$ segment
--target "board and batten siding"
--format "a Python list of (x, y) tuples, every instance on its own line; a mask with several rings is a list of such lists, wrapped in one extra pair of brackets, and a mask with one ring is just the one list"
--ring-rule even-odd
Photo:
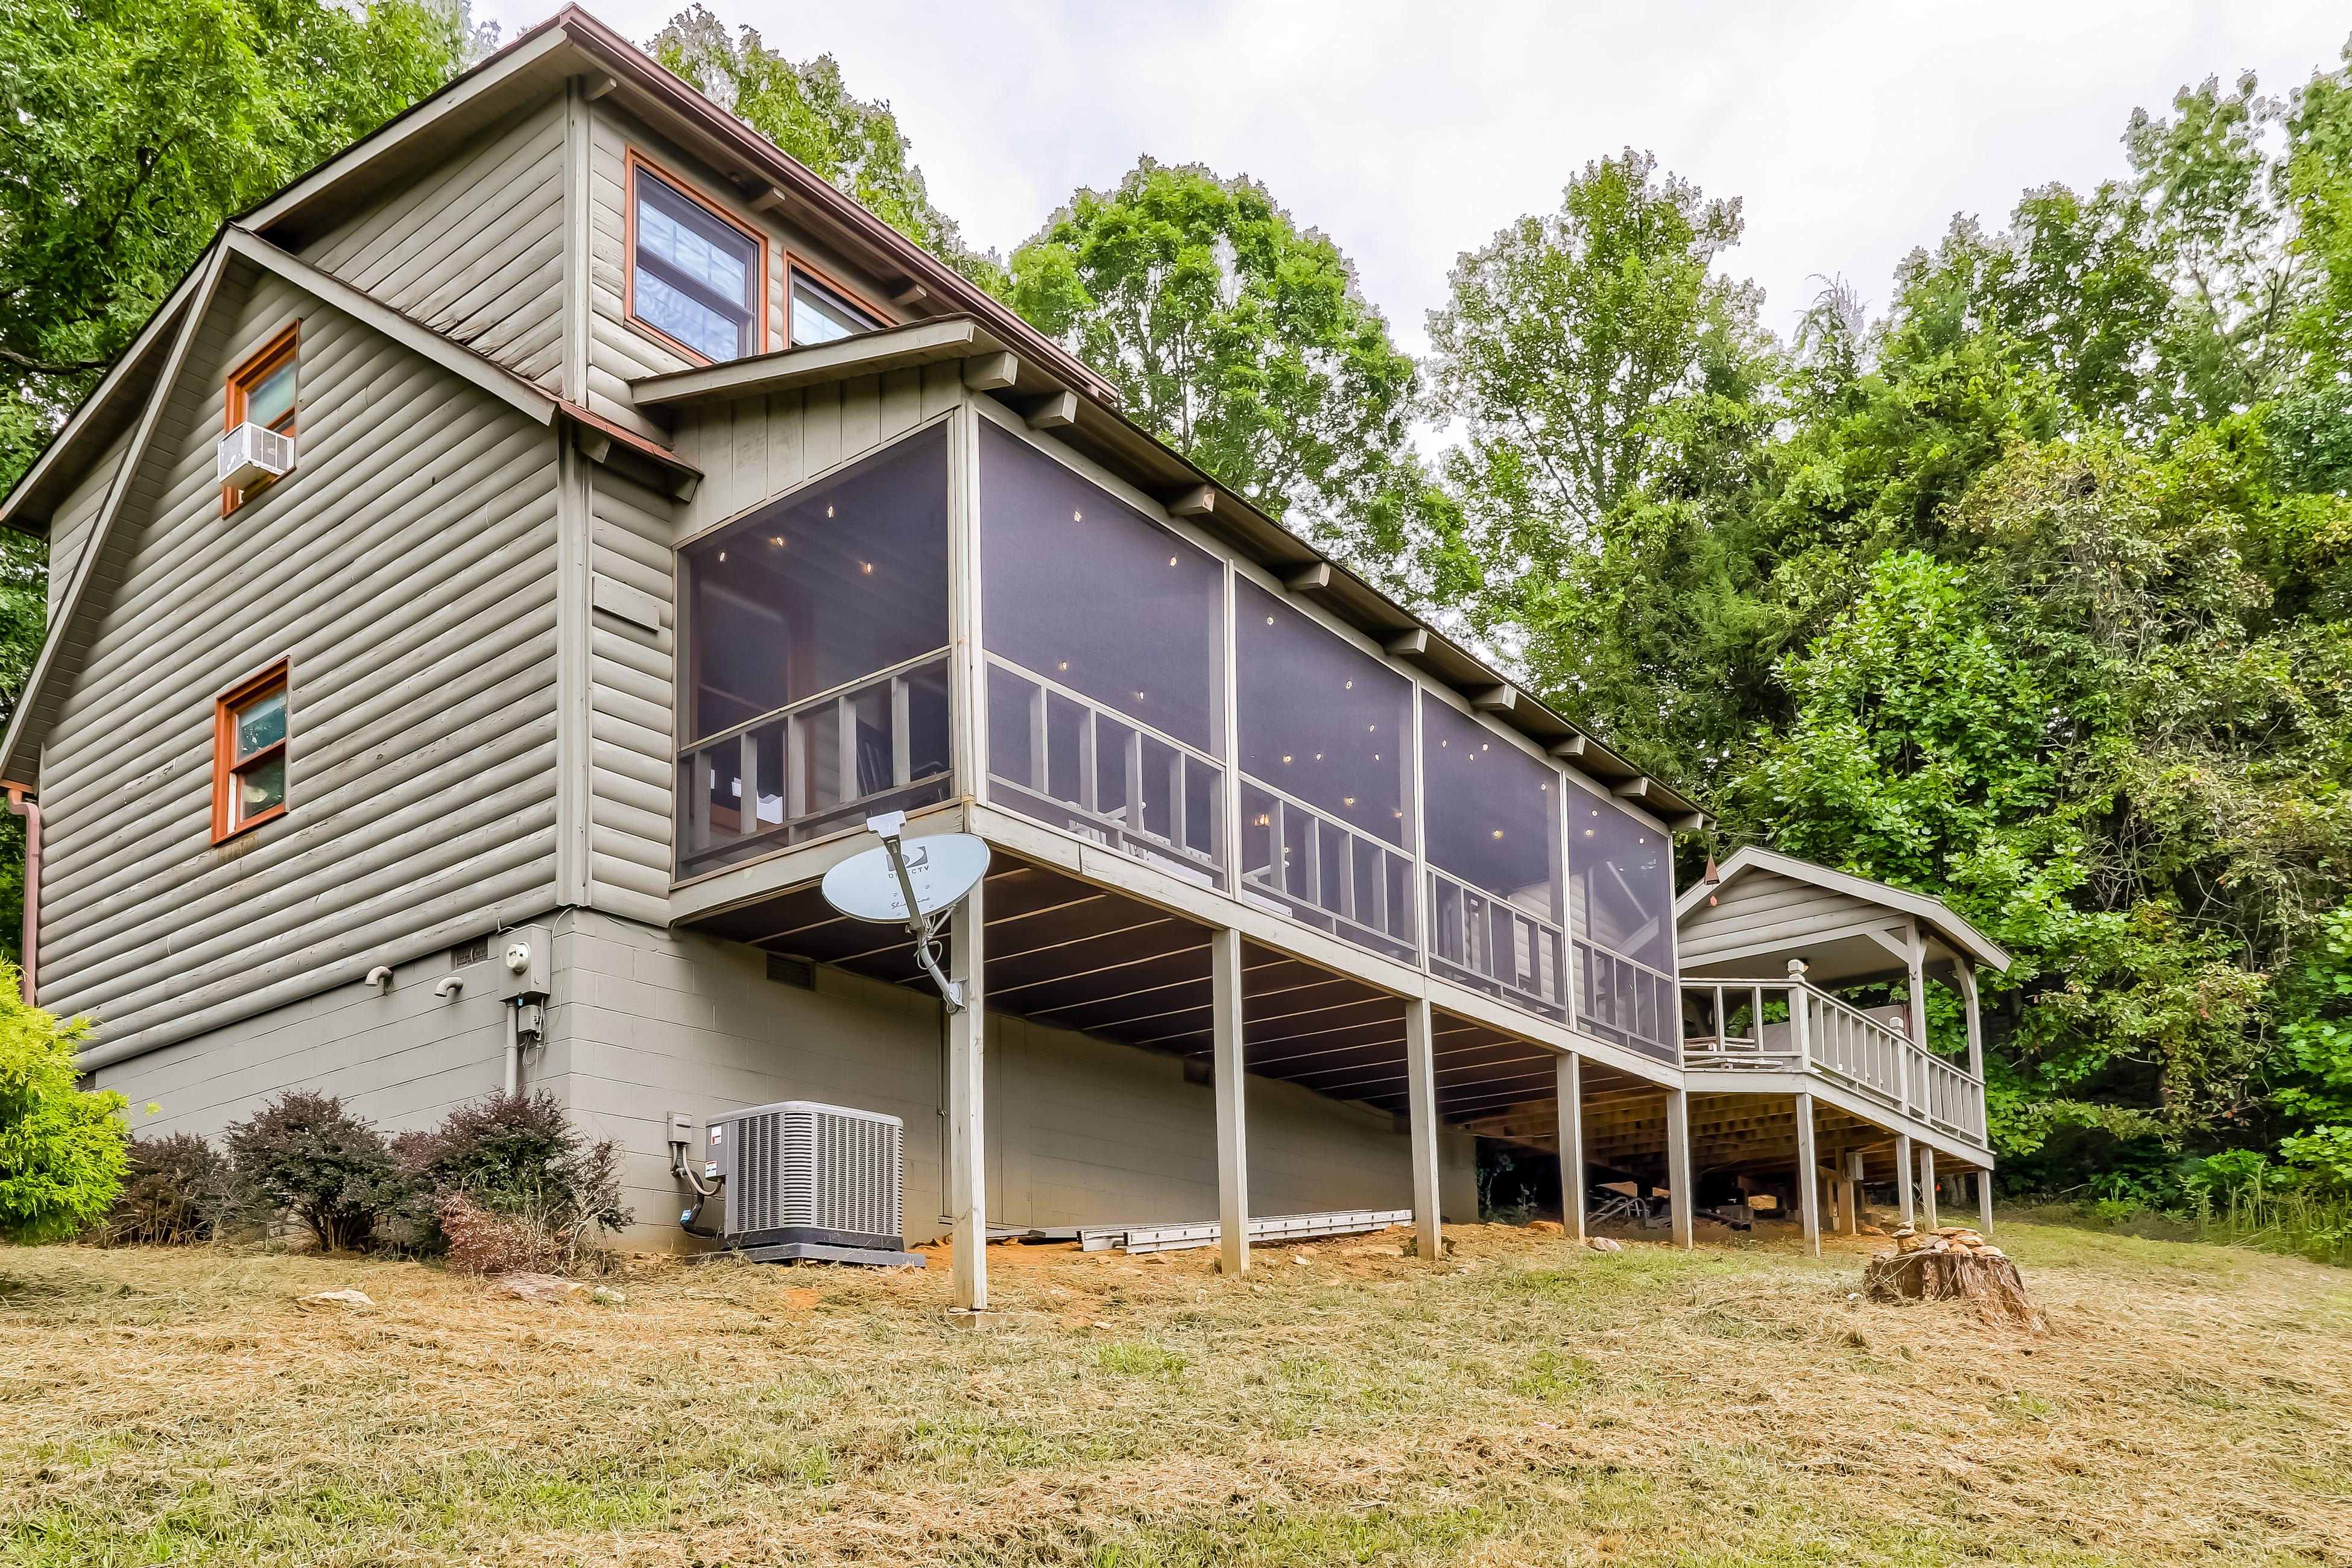
[(681, 537), (732, 519), (897, 439), (959, 405), (965, 397), (960, 363), (949, 362), (782, 393), (681, 410), (673, 439), (677, 452), (706, 475), (680, 518)]
[(52, 516), (48, 542), (47, 614), (53, 621), (80, 558), (81, 552), (115, 478), (131, 438), (129, 431), (117, 437), (72, 489)]
[(1767, 948), (1864, 926), (1887, 927), (1902, 924), (1902, 917), (1884, 906), (1769, 871), (1748, 870), (1718, 890), (1715, 906), (1697, 905), (1678, 924), (1678, 958), (1684, 970), (1712, 963), (1745, 950)]
[[(374, 962), (396, 963), (554, 905), (558, 450), (550, 432), (458, 378), (271, 276), (222, 294), (208, 313), (93, 575), (88, 656), (58, 675), (65, 693), (44, 752), (43, 1005), (96, 1017), (100, 1048), (163, 1045), (313, 994)], [(301, 458), (296, 474), (224, 519), (212, 470), (226, 371), (297, 315), (302, 320)], [(291, 659), (288, 815), (217, 847), (209, 836), (214, 700), (219, 692), (282, 655)]]
[(561, 392), (564, 325), (565, 101), (559, 94), (487, 133), (467, 153), (451, 159), (415, 182), (398, 185), (383, 199), (305, 248), (305, 258), (429, 327), (540, 383)]

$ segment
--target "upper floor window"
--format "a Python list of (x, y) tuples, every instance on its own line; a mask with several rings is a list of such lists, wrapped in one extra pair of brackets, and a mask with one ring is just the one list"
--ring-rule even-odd
[[(297, 435), (299, 353), (298, 325), (287, 329), (231, 374), (226, 384), (226, 428), (232, 431), (247, 421), (289, 437)], [(263, 480), (242, 490), (232, 488), (224, 491), (224, 509), (228, 511), (274, 480)]]
[(288, 668), (283, 660), (223, 695), (215, 702), (213, 806), (213, 837), (216, 843), (285, 811), (287, 799)]
[(763, 244), (761, 238), (642, 165), (632, 164), (632, 231), (629, 310), (631, 317), (705, 359), (718, 363), (759, 353)]
[(795, 269), (791, 279), (791, 343), (794, 348), (822, 343), (880, 329), (885, 324), (866, 310), (851, 302), (842, 293)]

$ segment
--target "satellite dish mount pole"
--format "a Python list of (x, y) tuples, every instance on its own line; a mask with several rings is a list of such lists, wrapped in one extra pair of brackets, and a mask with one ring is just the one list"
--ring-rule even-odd
[(921, 910), (899, 840), (905, 819), (904, 812), (893, 812), (868, 818), (866, 826), (881, 838), (908, 910), (908, 930), (916, 938), (918, 962), (934, 981), (941, 994), (947, 1012), (961, 1011), (962, 996), (961, 984), (943, 973), (938, 955), (939, 936), (953, 906), (929, 915)]

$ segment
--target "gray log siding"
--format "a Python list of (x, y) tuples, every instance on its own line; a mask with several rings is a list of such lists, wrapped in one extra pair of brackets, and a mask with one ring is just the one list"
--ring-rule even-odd
[(675, 505), (669, 499), (610, 472), (591, 474), (591, 565), (593, 575), (649, 596), (661, 607), (658, 631), (604, 610), (593, 611), (588, 644), (591, 700), (589, 896), (594, 905), (656, 924), (666, 924), (674, 859), (672, 847), (674, 756), (673, 676), (676, 632), (671, 540)]
[(81, 552), (130, 442), (127, 430), (107, 448), (58, 507), (51, 519), (48, 549), (47, 613), (53, 620)]
[[(41, 780), (50, 834), (44, 881), (43, 1002), (99, 1018), (101, 1054), (173, 1041), (320, 989), (331, 972), (398, 945), (411, 952), (544, 911), (554, 904), (556, 444), (547, 431), (425, 361), (269, 278), (244, 298), (217, 302), (114, 531), (107, 594), (84, 608), (97, 622), (48, 738)], [(226, 371), (296, 313), (304, 317), (301, 466), (283, 488), (223, 520), (211, 471)], [(292, 658), (289, 816), (225, 847), (209, 845), (212, 704), (216, 692), (282, 653)]]
[[(919, 993), (821, 968), (814, 993), (768, 981), (761, 954), (748, 947), (583, 911), (564, 917), (557, 934), (558, 978), (545, 1058), (526, 1079), (565, 1101), (583, 1122), (625, 1151), (625, 1187), (644, 1243), (675, 1245), (682, 1189), (669, 1173), (667, 1114), (677, 1110), (698, 1118), (725, 1110), (797, 1097), (899, 1115), (905, 1125), (906, 1227), (912, 1240), (940, 1235), (940, 1024), (936, 1002)], [(992, 1223), (1037, 1225), (1214, 1217), (1217, 1199), (1211, 1089), (1183, 1082), (1178, 1061), (1014, 1018), (991, 1016), (987, 1048)], [(1336, 1207), (1402, 1206), (1410, 1203), (1408, 1149), (1391, 1120), (1279, 1081), (1250, 1080), (1253, 1208), (1261, 1215)], [(1474, 1140), (1448, 1132), (1441, 1142), (1445, 1212), (1461, 1219), (1475, 1214)]]
[(674, 437), (675, 448), (707, 475), (680, 521), (684, 535), (742, 514), (957, 407), (964, 397), (959, 363), (946, 363), (770, 395), (682, 410)]
[(1871, 924), (1884, 926), (1900, 922), (1901, 917), (1882, 906), (1757, 868), (1748, 870), (1718, 892), (1717, 905), (1694, 908), (1678, 924), (1678, 955), (1685, 969), (1714, 962), (1717, 955), (1761, 942), (1791, 940)]
[(428, 326), (531, 378), (560, 390), (563, 332), (564, 101), (559, 94), (482, 136), (470, 152), (389, 195), (305, 249), (304, 258)]

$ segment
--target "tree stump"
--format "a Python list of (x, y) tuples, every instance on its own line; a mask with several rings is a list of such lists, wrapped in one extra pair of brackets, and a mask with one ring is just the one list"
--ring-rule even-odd
[(2012, 1324), (2035, 1332), (2047, 1331), (2047, 1322), (2032, 1302), (2015, 1263), (2002, 1255), (1955, 1247), (1948, 1249), (1923, 1248), (1872, 1258), (1865, 1265), (1864, 1285), (1872, 1300), (1961, 1300), (1969, 1302), (1987, 1320)]

